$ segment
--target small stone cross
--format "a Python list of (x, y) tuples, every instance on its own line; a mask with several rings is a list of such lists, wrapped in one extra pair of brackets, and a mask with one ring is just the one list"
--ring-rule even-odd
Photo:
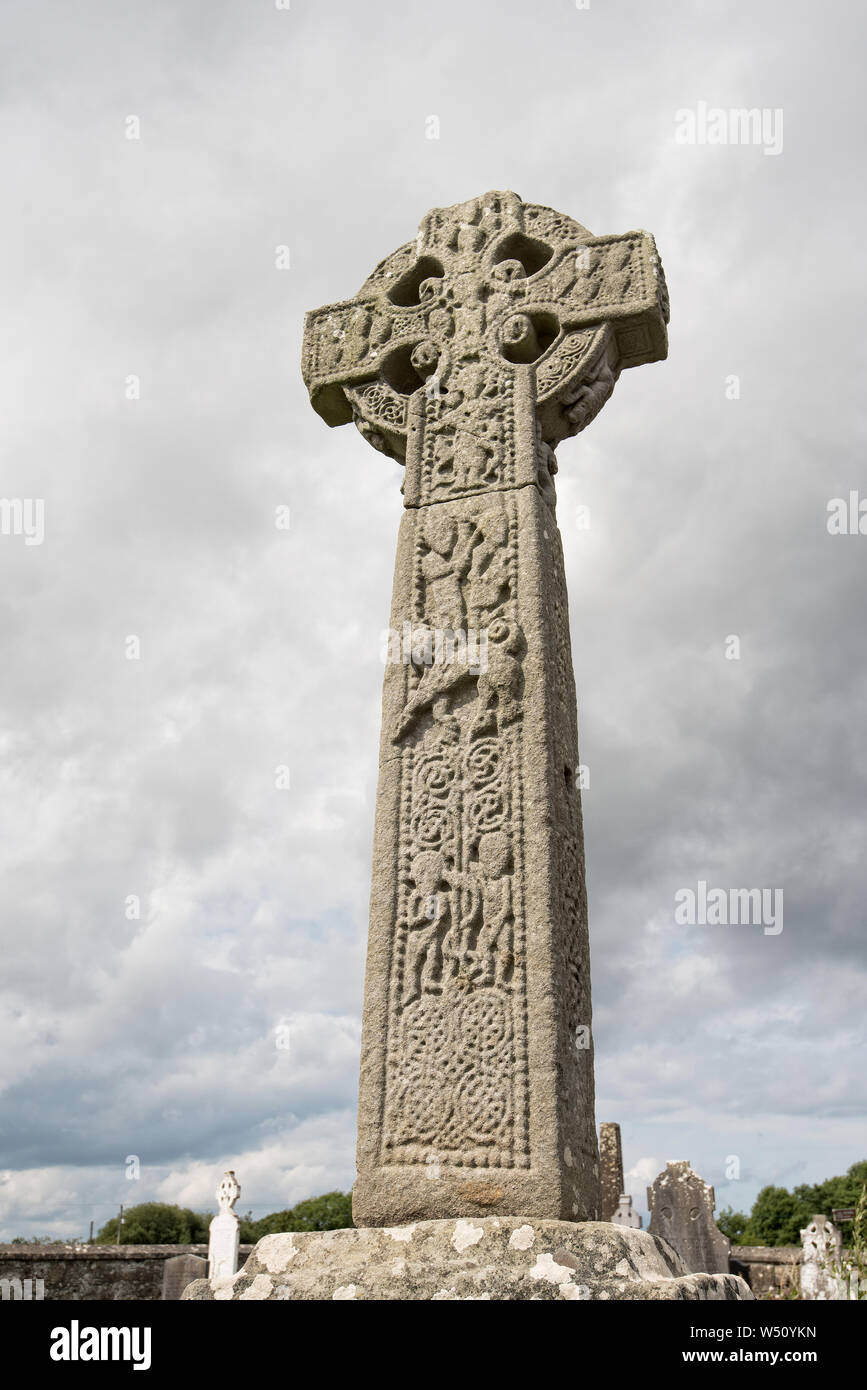
[(234, 1211), (234, 1207), (240, 1195), (241, 1189), (233, 1170), (227, 1170), (217, 1189), (218, 1213), (211, 1221), (209, 1231), (208, 1273), (210, 1278), (227, 1278), (234, 1274), (237, 1269), (240, 1234), (240, 1219)]

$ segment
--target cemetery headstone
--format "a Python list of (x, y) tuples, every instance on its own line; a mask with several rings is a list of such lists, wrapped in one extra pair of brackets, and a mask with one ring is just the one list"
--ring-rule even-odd
[(614, 1225), (622, 1226), (641, 1230), (642, 1224), (641, 1215), (633, 1208), (631, 1194), (621, 1194), (615, 1211), (610, 1219)]
[(840, 1295), (839, 1289), (842, 1259), (842, 1243), (840, 1233), (832, 1221), (822, 1214), (817, 1214), (800, 1233), (802, 1244), (802, 1255), (800, 1284), (802, 1299), (822, 1301), (837, 1299)]
[(202, 1257), (190, 1254), (171, 1256), (165, 1262), (163, 1270), (163, 1280), (161, 1297), (163, 1301), (180, 1301), (184, 1288), (193, 1281), (208, 1274), (208, 1261)]
[(208, 1272), (209, 1278), (226, 1278), (236, 1274), (240, 1239), (240, 1220), (233, 1209), (241, 1191), (233, 1170), (229, 1170), (225, 1174), (216, 1192), (219, 1207), (218, 1214), (212, 1219), (209, 1229), (209, 1243)]
[(714, 1189), (692, 1170), (687, 1161), (671, 1161), (647, 1190), (650, 1215), (649, 1232), (666, 1240), (679, 1254), (688, 1268), (694, 1272), (723, 1273), (729, 1270), (730, 1242), (717, 1227), (713, 1216), (715, 1205)]

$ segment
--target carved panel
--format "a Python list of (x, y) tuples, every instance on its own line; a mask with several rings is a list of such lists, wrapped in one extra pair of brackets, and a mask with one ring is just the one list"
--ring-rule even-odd
[(382, 1144), (383, 1162), (424, 1163), (433, 1157), (457, 1166), (525, 1167), (529, 1166), (526, 984), (522, 874), (521, 718), (523, 637), (517, 610), (517, 515), (513, 500), (421, 511), (416, 522), (413, 630), (484, 626), (488, 653), (468, 652), (469, 660), (408, 667), (406, 704), (393, 736), (401, 752), (401, 840), (398, 848), (399, 908), (393, 952), (386, 1060), (386, 1097)]
[[(525, 205), (513, 193), (493, 191), (454, 207), (433, 209), (422, 222), (418, 238), (382, 260), (355, 298), (308, 315), (303, 370), (315, 406), (332, 425), (354, 420), (371, 445), (399, 459), (406, 455), (407, 399), (424, 390), (429, 451), (424, 460), (420, 495), (413, 487), (410, 506), (512, 485), (510, 439), (516, 366), (537, 361), (544, 436), (551, 444), (586, 427), (610, 392), (620, 369), (665, 355), (668, 295), (653, 238), (642, 232), (596, 238), (574, 220), (535, 205)], [(605, 361), (596, 350), (596, 334), (610, 329)], [(582, 400), (563, 400), (559, 389), (566, 384), (584, 392)], [(393, 397), (404, 400), (403, 415)], [(551, 407), (552, 395), (564, 408)]]
[(477, 357), (469, 356), (458, 361), (448, 376), (445, 392), (426, 399), (424, 443), (421, 478), (421, 502), (434, 502), (513, 485), (515, 449), (514, 377), (504, 366), (479, 362)]
[(587, 977), (586, 936), (587, 911), (584, 850), (578, 784), (578, 740), (574, 675), (572, 661), (564, 560), (559, 530), (554, 523), (549, 531), (550, 555), (550, 594), (555, 653), (554, 692), (555, 747), (563, 758), (563, 778), (555, 777), (552, 812), (556, 846), (558, 909), (557, 915), (564, 952), (566, 995), (560, 1019), (572, 1046), (579, 1026), (589, 1024), (589, 981)]

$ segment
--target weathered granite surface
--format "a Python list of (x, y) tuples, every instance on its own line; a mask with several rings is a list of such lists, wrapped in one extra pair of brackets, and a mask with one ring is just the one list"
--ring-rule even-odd
[(624, 1190), (624, 1181), (620, 1125), (615, 1122), (602, 1122), (599, 1127), (600, 1177), (600, 1220), (605, 1221), (612, 1221), (617, 1210)]
[[(7, 1297), (14, 1300), (20, 1296), (19, 1286), (31, 1282), (34, 1299), (41, 1296), (46, 1301), (133, 1301), (178, 1298), (185, 1283), (207, 1270), (207, 1247), (203, 1245), (123, 1245), (119, 1246), (73, 1245), (24, 1246), (0, 1245), (0, 1302)], [(171, 1292), (165, 1292), (166, 1265), (178, 1268), (177, 1261), (186, 1257), (199, 1257), (200, 1267), (190, 1266), (182, 1285), (177, 1275), (170, 1276)], [(254, 1247), (240, 1246), (240, 1258), (246, 1259)]]
[(745, 1278), (756, 1298), (787, 1298), (799, 1285), (802, 1247), (789, 1246), (780, 1247), (732, 1246), (730, 1265), (735, 1261), (746, 1269)]
[(731, 1243), (714, 1222), (715, 1195), (713, 1188), (691, 1169), (688, 1161), (669, 1161), (647, 1192), (650, 1215), (649, 1233), (661, 1237), (679, 1253), (687, 1268), (695, 1272), (723, 1272), (729, 1269)]
[(243, 1269), (231, 1279), (195, 1281), (185, 1289), (183, 1300), (432, 1300), (534, 1301), (539, 1300), (748, 1300), (753, 1297), (743, 1280), (728, 1274), (689, 1274), (672, 1248), (647, 1233), (595, 1222), (579, 1223), (527, 1218), (489, 1218), (423, 1221), (400, 1227), (270, 1235), (258, 1243)]
[(184, 1254), (168, 1257), (163, 1268), (162, 1301), (179, 1301), (187, 1285), (194, 1280), (208, 1277), (208, 1260), (191, 1254)]
[[(573, 1221), (597, 1218), (599, 1199), (587, 921), (576, 706), (562, 547), (556, 517), (556, 444), (586, 427), (606, 403), (622, 370), (666, 357), (668, 297), (653, 237), (641, 231), (597, 237), (571, 218), (502, 190), (427, 213), (416, 237), (382, 260), (355, 296), (307, 314), (302, 370), (313, 406), (330, 426), (354, 422), (368, 443), (405, 465), (390, 631), (403, 647), (386, 664), (362, 1045), (354, 1218), (358, 1226), (510, 1213)], [(451, 657), (430, 659), (436, 641), (452, 643)]]
[(847, 1297), (847, 1291), (841, 1289), (842, 1259), (842, 1241), (840, 1233), (834, 1223), (823, 1214), (816, 1214), (800, 1233), (802, 1244), (802, 1256), (800, 1272), (800, 1286), (802, 1299), (825, 1301)]

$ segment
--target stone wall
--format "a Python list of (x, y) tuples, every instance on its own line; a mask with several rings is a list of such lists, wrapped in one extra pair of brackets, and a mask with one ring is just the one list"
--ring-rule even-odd
[[(42, 1281), (45, 1300), (92, 1301), (161, 1300), (163, 1293), (164, 1266), (167, 1260), (177, 1255), (192, 1255), (207, 1259), (207, 1245), (56, 1246), (24, 1246), (0, 1245), (0, 1280), (20, 1280), (23, 1289), (27, 1280), (31, 1280), (31, 1296), (34, 1300), (38, 1294), (37, 1279)], [(238, 1265), (243, 1264), (254, 1247), (241, 1245)], [(8, 1296), (15, 1297), (17, 1286), (11, 1285)]]
[(736, 1260), (746, 1266), (746, 1278), (756, 1299), (766, 1298), (771, 1295), (785, 1296), (793, 1286), (799, 1287), (800, 1266), (802, 1251), (800, 1246), (760, 1247), (742, 1246), (731, 1246), (731, 1268), (737, 1272)]
[[(167, 1260), (175, 1256), (190, 1255), (207, 1259), (207, 1245), (169, 1246), (22, 1246), (0, 1245), (0, 1280), (32, 1280), (32, 1297), (37, 1297), (36, 1279), (43, 1280), (45, 1300), (72, 1301), (160, 1300), (163, 1296), (164, 1267)], [(742, 1273), (735, 1261), (745, 1266), (745, 1275), (756, 1298), (785, 1295), (792, 1286), (799, 1283), (801, 1247), (762, 1247), (736, 1246), (732, 1249), (732, 1271)], [(250, 1245), (241, 1245), (239, 1255), (239, 1269), (254, 1248)]]

